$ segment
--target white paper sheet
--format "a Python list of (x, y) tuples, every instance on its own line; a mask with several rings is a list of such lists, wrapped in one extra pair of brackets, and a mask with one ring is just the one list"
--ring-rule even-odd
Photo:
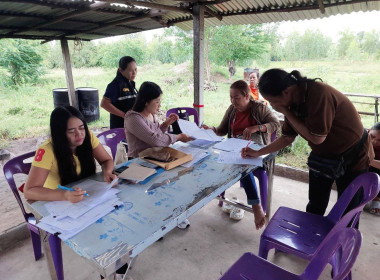
[(201, 160), (209, 155), (207, 151), (202, 149), (186, 146), (179, 146), (181, 147), (177, 147), (176, 149), (188, 154), (191, 154), (193, 159), (192, 160), (181, 165), (181, 166), (188, 167), (189, 167)]
[(117, 182), (118, 178), (109, 184), (105, 182), (101, 182), (89, 179), (84, 181), (77, 186), (86, 191), (90, 196), (84, 196), (83, 200), (77, 203), (72, 203), (68, 201), (54, 201), (46, 203), (45, 207), (51, 215), (56, 217), (56, 219), (60, 219), (68, 216), (73, 218), (77, 218), (85, 213), (93, 207), (101, 203), (105, 200), (109, 199), (110, 196), (114, 196), (120, 191), (116, 189), (111, 189), (113, 185)]
[(189, 144), (197, 147), (201, 147), (203, 148), (208, 147), (216, 143), (216, 141), (211, 141), (203, 139), (195, 139), (195, 140), (187, 142)]
[[(240, 153), (242, 149), (247, 147), (249, 140), (240, 139), (236, 138), (228, 138), (214, 145), (213, 148), (225, 151), (232, 152), (236, 152)], [(263, 145), (259, 145), (252, 142), (251, 142), (249, 146), (251, 149), (258, 150), (263, 147), (265, 147)]]
[(240, 153), (233, 152), (229, 152), (221, 151), (218, 158), (217, 162), (225, 164), (238, 164), (253, 165), (262, 167), (263, 165), (263, 159), (266, 155), (261, 156), (257, 158), (242, 158)]
[(215, 141), (220, 141), (224, 138), (223, 137), (217, 136), (214, 132), (213, 130), (200, 128), (193, 122), (188, 121), (180, 119), (179, 118), (178, 123), (182, 132), (196, 139), (202, 139), (217, 142)]

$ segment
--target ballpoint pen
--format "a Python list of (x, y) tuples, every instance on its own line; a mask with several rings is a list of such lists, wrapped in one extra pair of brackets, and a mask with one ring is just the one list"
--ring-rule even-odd
[[(72, 192), (76, 190), (71, 188), (70, 188), (59, 185), (58, 184), (58, 188), (63, 190), (72, 191)], [(85, 196), (89, 196), (89, 195), (86, 191), (84, 195)]]
[(248, 148), (251, 143), (252, 139), (250, 139), (245, 148), (245, 150)]

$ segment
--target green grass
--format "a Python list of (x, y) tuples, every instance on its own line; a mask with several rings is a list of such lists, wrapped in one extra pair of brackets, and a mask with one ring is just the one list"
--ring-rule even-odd
[[(65, 75), (63, 70), (54, 69), (47, 72), (36, 85), (25, 85), (15, 89), (0, 87), (0, 101), (2, 110), (0, 112), (0, 147), (6, 147), (12, 139), (48, 135), (49, 119), (50, 114), (53, 109), (53, 96), (51, 91), (55, 88), (66, 87)], [(378, 76), (380, 69), (380, 64), (372, 61), (362, 62), (338, 61), (294, 61), (290, 62), (273, 62), (266, 66), (254, 65), (247, 65), (247, 67), (258, 67), (261, 73), (270, 68), (282, 68), (289, 71), (295, 69), (300, 70), (302, 74), (312, 78), (320, 77), (325, 82), (343, 92), (371, 94), (375, 95), (380, 94), (380, 80)], [(159, 64), (139, 66), (136, 82), (138, 88), (143, 81), (153, 81), (160, 85), (164, 93), (162, 105), (163, 110), (178, 106), (187, 106), (192, 107), (193, 101), (193, 79), (191, 62), (179, 65), (169, 64)], [(214, 66), (212, 70), (213, 76), (213, 81), (217, 86), (217, 91), (204, 91), (205, 114), (204, 123), (210, 125), (218, 125), (230, 103), (229, 96), (229, 87), (228, 72), (226, 67)], [(116, 69), (83, 68), (81, 69), (73, 69), (74, 83), (75, 87), (93, 87), (99, 89), (99, 99), (103, 95), (107, 85), (115, 77)], [(302, 168), (306, 168), (306, 156), (310, 150), (305, 140), (298, 138), (291, 151), (279, 156), (277, 162), (283, 163)], [(90, 127), (109, 127), (109, 114), (104, 110), (100, 108), (100, 119), (90, 124)], [(372, 116), (361, 117), (366, 128), (372, 126), (374, 121)], [(358, 110), (372, 112), (374, 106), (354, 104)], [(239, 67), (233, 80), (242, 79), (244, 74), (244, 67)], [(369, 98), (367, 102), (373, 102)], [(358, 100), (356, 97), (351, 100)]]

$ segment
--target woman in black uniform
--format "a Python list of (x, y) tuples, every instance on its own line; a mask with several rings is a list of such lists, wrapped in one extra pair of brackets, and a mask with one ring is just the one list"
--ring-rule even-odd
[(110, 128), (124, 128), (124, 117), (126, 112), (130, 110), (133, 106), (136, 99), (138, 93), (136, 89), (134, 80), (137, 74), (137, 67), (135, 59), (129, 56), (123, 56), (119, 61), (119, 66), (116, 77), (114, 79), (107, 87), (106, 91), (102, 99), (101, 103), (101, 107), (110, 113)]

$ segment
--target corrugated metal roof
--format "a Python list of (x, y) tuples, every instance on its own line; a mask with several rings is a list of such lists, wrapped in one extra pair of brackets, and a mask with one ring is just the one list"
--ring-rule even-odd
[[(119, 0), (88, 1), (84, 0), (0, 0), (0, 38), (21, 38), (53, 40), (61, 38), (91, 40), (110, 36), (121, 35), (175, 25), (185, 30), (192, 30), (192, 8), (195, 4), (194, 0), (131, 0), (125, 1)], [(201, 0), (197, 3), (206, 6), (205, 19), (205, 26), (227, 25), (234, 24), (263, 23), (287, 21), (294, 21), (327, 17), (332, 15), (343, 14), (360, 11), (367, 11), (380, 10), (380, 0), (322, 0), (325, 12), (323, 15), (317, 0)]]

